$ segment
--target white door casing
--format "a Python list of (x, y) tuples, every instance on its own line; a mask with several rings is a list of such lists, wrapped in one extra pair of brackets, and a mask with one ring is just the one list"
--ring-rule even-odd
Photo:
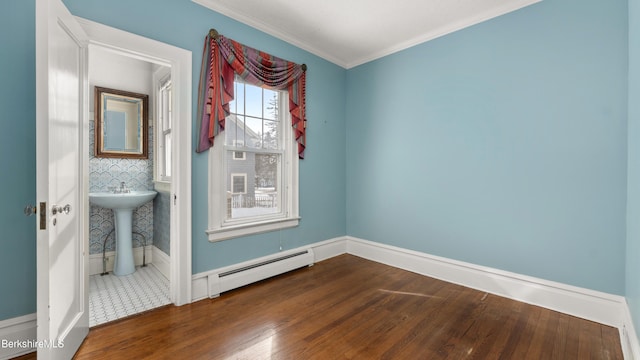
[(72, 357), (88, 333), (88, 252), (84, 240), (87, 235), (87, 216), (88, 200), (84, 194), (87, 183), (84, 150), (88, 136), (82, 122), (86, 107), (87, 69), (87, 37), (81, 27), (60, 0), (36, 0), (36, 149), (38, 218), (37, 225), (37, 345), (38, 359), (68, 359)]
[(192, 277), (191, 222), (191, 167), (192, 137), (192, 53), (187, 50), (111, 27), (82, 18), (76, 18), (88, 35), (91, 46), (99, 46), (123, 55), (145, 61), (171, 67), (171, 76), (174, 95), (173, 99), (174, 125), (173, 129), (172, 164), (173, 173), (171, 187), (170, 268), (171, 301), (178, 306), (190, 303), (192, 299), (191, 288)]

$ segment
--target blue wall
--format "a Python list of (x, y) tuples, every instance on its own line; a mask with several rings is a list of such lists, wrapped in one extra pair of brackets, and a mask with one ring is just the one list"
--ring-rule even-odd
[(549, 0), (360, 66), (347, 73), (347, 235), (509, 271), (616, 294), (624, 294), (624, 270), (626, 195), (627, 46), (627, 1), (588, 1)]
[[(636, 324), (640, 326), (640, 289), (639, 285), (640, 226), (631, 221), (640, 214), (640, 116), (640, 107), (626, 100), (640, 95), (638, 60), (638, 20), (630, 12), (630, 38), (627, 33), (627, 0), (549, 0), (347, 71), (292, 46), (185, 0), (139, 1), (65, 0), (66, 5), (76, 15), (193, 51), (193, 90), (196, 94), (203, 37), (211, 26), (236, 40), (308, 66), (309, 130), (307, 158), (301, 162), (301, 224), (298, 228), (212, 244), (206, 240), (207, 155), (193, 155), (193, 272), (196, 273), (278, 251), (280, 241), (286, 249), (346, 234), (371, 240), (602, 291), (627, 295)], [(34, 1), (15, 0), (3, 3), (0, 15), (0, 72), (6, 86), (0, 87), (0, 158), (3, 171), (0, 186), (7, 189), (0, 212), (0, 320), (35, 312), (35, 219), (22, 216), (24, 204), (35, 201), (35, 40)], [(630, 186), (627, 196), (627, 135), (629, 140), (628, 178)], [(181, 14), (176, 24), (166, 25), (173, 14)], [(638, 11), (638, 0), (629, 0), (629, 7)], [(631, 66), (627, 93), (627, 64), (630, 55)], [(625, 248), (627, 281), (625, 290)]]
[[(302, 219), (298, 228), (210, 244), (205, 233), (207, 226), (207, 154), (193, 154), (193, 273), (200, 272), (277, 252), (281, 243), (285, 250), (346, 234), (345, 215), (345, 146), (344, 127), (346, 70), (259, 31), (239, 23), (186, 0), (138, 1), (119, 0), (106, 2), (97, 0), (64, 0), (72, 14), (193, 51), (193, 113), (195, 119), (197, 98), (197, 90), (204, 37), (210, 28), (215, 28), (221, 33), (241, 42), (298, 63), (306, 63), (309, 67), (307, 74), (308, 118), (308, 144), (305, 154), (307, 159), (300, 161), (300, 212)], [(174, 20), (175, 13), (180, 15)]]
[(640, 87), (640, 0), (629, 0), (629, 73), (628, 118), (628, 171), (627, 224), (626, 278), (626, 295), (636, 331), (640, 330), (640, 260), (640, 211)]
[(36, 159), (35, 148), (35, 1), (10, 1), (3, 2), (0, 14), (0, 76), (2, 82), (0, 89), (0, 158), (2, 201), (0, 208), (0, 320), (33, 313), (36, 307), (36, 270), (35, 266), (36, 252), (36, 217), (24, 217), (22, 210), (28, 203), (35, 204), (36, 199), (35, 164)]

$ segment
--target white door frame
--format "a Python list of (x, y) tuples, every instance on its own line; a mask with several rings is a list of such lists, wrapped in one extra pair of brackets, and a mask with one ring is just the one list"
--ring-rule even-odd
[[(172, 86), (176, 95), (174, 104), (175, 124), (173, 129), (172, 166), (174, 173), (171, 184), (171, 191), (170, 262), (170, 273), (171, 301), (176, 305), (180, 306), (191, 302), (192, 263), (191, 242), (191, 161), (192, 139), (192, 55), (190, 51), (150, 39), (78, 17), (76, 18), (89, 37), (90, 44), (108, 48), (126, 56), (171, 67)], [(86, 113), (84, 126), (88, 127), (89, 117)], [(88, 199), (86, 190), (84, 196)]]

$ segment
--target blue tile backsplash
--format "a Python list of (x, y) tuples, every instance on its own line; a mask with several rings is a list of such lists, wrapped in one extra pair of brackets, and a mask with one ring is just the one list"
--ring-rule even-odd
[[(149, 127), (149, 159), (134, 159), (100, 158), (94, 157), (94, 122), (93, 119), (90, 124), (89, 186), (90, 192), (108, 191), (109, 187), (119, 187), (120, 183), (124, 181), (127, 187), (132, 190), (153, 190), (153, 128)], [(104, 240), (114, 227), (114, 222), (112, 210), (90, 205), (90, 238), (89, 242), (90, 254), (102, 253)], [(153, 202), (149, 202), (135, 210), (133, 214), (133, 232), (141, 234), (144, 238), (137, 234), (133, 234), (133, 248), (153, 244), (154, 215)], [(106, 240), (106, 251), (115, 251), (115, 233)]]
[(158, 191), (158, 194), (154, 200), (153, 205), (154, 220), (153, 227), (153, 244), (167, 255), (170, 255), (170, 193), (168, 192)]

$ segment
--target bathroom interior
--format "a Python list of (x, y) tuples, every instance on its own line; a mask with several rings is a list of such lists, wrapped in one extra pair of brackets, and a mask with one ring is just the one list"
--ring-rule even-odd
[[(88, 66), (90, 100), (89, 133), (89, 190), (90, 194), (89, 235), (89, 265), (90, 273), (89, 288), (90, 326), (95, 326), (162, 306), (170, 303), (170, 211), (171, 155), (171, 67), (130, 56), (98, 45), (90, 45)], [(96, 149), (96, 132), (105, 131), (104, 126), (97, 126), (97, 120), (103, 125), (108, 121), (106, 116), (96, 116), (95, 104), (98, 100), (95, 87), (148, 95), (148, 124), (147, 128), (137, 127), (136, 138), (142, 142), (141, 130), (148, 133), (146, 158), (132, 158), (112, 153), (106, 156)], [(120, 243), (124, 237), (118, 232), (126, 228), (122, 219), (115, 220), (114, 216), (117, 210), (97, 205), (95, 199), (96, 193), (120, 194), (124, 196), (149, 190), (156, 191), (147, 202), (135, 208), (130, 225), (130, 245)], [(132, 256), (131, 270), (119, 270), (124, 259)], [(116, 237), (121, 247), (116, 247)], [(99, 103), (102, 107), (107, 102)], [(109, 121), (113, 123), (113, 116)]]

